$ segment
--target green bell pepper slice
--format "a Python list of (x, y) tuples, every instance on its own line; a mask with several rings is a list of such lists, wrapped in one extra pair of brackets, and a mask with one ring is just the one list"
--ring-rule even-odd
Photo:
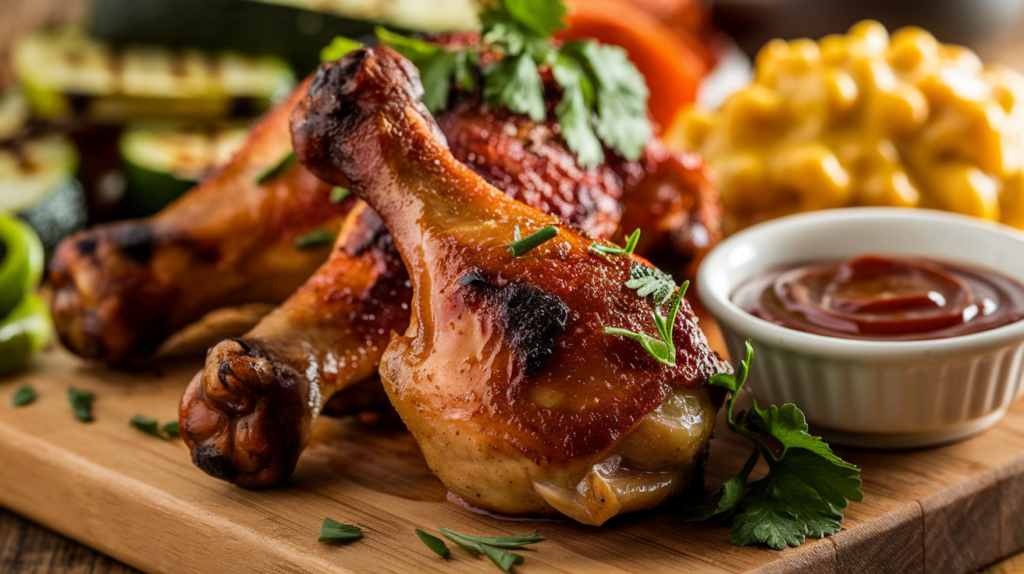
[(0, 376), (8, 375), (25, 367), (33, 355), (44, 347), (52, 336), (52, 320), (47, 306), (44, 300), (33, 292), (23, 298), (20, 302), (4, 319), (0, 320)]
[(0, 320), (4, 319), (27, 295), (33, 292), (41, 278), (44, 265), (44, 249), (39, 238), (31, 227), (11, 215), (0, 214), (0, 261)]

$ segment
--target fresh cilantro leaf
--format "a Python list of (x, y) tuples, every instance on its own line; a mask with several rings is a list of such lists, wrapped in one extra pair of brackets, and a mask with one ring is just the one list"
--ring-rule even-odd
[(160, 433), (158, 421), (140, 414), (136, 414), (129, 422), (129, 426), (155, 437), (163, 439), (166, 438)]
[(634, 262), (630, 270), (630, 278), (624, 285), (631, 289), (636, 289), (638, 296), (643, 297), (651, 296), (656, 306), (662, 306), (668, 301), (677, 286), (671, 276), (654, 267)]
[(478, 56), (477, 52), (466, 50), (461, 50), (455, 53), (455, 64), (454, 71), (456, 84), (463, 90), (467, 92), (475, 92), (478, 87), (477, 71), (478, 61)]
[(731, 535), (733, 544), (744, 545), (763, 543), (777, 550), (802, 544), (808, 536), (819, 538), (839, 531), (843, 516), (840, 511), (848, 506), (847, 497), (852, 496), (862, 499), (857, 469), (836, 465), (815, 453), (802, 449), (793, 449), (778, 461), (769, 461), (770, 471), (766, 477), (750, 485), (749, 491), (733, 521)]
[[(795, 405), (788, 404), (761, 409), (754, 400), (751, 409), (732, 416), (736, 398), (745, 384), (754, 352), (751, 342), (746, 341), (746, 359), (741, 361), (736, 374), (721, 373), (709, 378), (709, 384), (726, 388), (731, 394), (727, 404), (727, 421), (731, 430), (745, 437), (755, 445), (754, 451), (741, 471), (723, 485), (722, 490), (682, 513), (687, 520), (702, 520), (733, 514), (731, 534), (732, 542), (738, 545), (765, 544), (776, 549), (802, 544), (808, 536), (821, 537), (838, 532), (843, 518), (841, 511), (852, 501), (864, 500), (858, 468), (836, 456), (820, 438), (809, 434), (804, 415)], [(769, 465), (768, 476), (746, 486), (751, 469), (762, 454)]]
[(515, 57), (507, 57), (487, 65), (483, 70), (484, 83), (483, 96), (488, 105), (493, 108), (505, 107), (514, 112), (528, 115), (534, 122), (543, 122), (546, 118), (546, 107), (544, 98), (542, 81), (536, 64), (532, 57), (526, 54)]
[(341, 523), (328, 517), (324, 519), (318, 541), (321, 542), (328, 542), (349, 541), (362, 538), (363, 534), (361, 529), (355, 526)]
[(450, 52), (442, 47), (420, 40), (393, 33), (378, 25), (375, 30), (379, 42), (394, 49), (414, 64), (419, 70), (424, 91), (422, 101), (431, 113), (436, 113), (447, 108), (452, 76), (457, 68), (457, 53)]
[(509, 16), (516, 22), (522, 25), (538, 36), (545, 38), (553, 36), (554, 32), (565, 28), (563, 19), (567, 13), (567, 6), (562, 1), (540, 0), (503, 0), (501, 3)]
[(17, 389), (12, 397), (11, 402), (14, 407), (23, 407), (28, 405), (35, 401), (37, 397), (37, 394), (34, 388), (30, 385), (26, 384)]
[(180, 430), (178, 421), (174, 421), (167, 423), (162, 427), (162, 431), (169, 437), (180, 437)]
[(570, 149), (575, 150), (578, 163), (583, 167), (592, 167), (604, 163), (604, 154), (601, 143), (594, 131), (591, 106), (587, 102), (587, 92), (593, 93), (593, 87), (580, 65), (574, 60), (564, 57), (559, 57), (552, 68), (553, 75), (556, 81), (563, 89), (562, 99), (555, 109), (562, 135)]
[(649, 93), (644, 77), (629, 59), (625, 50), (621, 47), (601, 44), (594, 41), (576, 41), (566, 43), (561, 52), (577, 60), (586, 70), (596, 86), (597, 116), (595, 129), (602, 142), (609, 147), (619, 150), (625, 158), (634, 161), (640, 158), (644, 146), (653, 134), (647, 114), (647, 104)]
[(74, 416), (81, 422), (91, 422), (94, 420), (92, 412), (92, 406), (95, 399), (95, 394), (90, 391), (83, 391), (72, 388), (68, 388), (68, 398), (71, 405)]
[(417, 528), (415, 532), (421, 541), (433, 552), (443, 558), (448, 559), (450, 556), (450, 551), (443, 541), (439, 538)]
[(340, 36), (336, 36), (328, 45), (321, 49), (320, 56), (320, 62), (326, 62), (333, 61), (341, 58), (350, 52), (363, 47), (363, 44), (355, 40)]

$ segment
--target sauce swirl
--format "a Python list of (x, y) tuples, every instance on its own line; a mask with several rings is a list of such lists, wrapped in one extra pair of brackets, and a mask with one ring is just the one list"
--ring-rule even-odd
[(750, 314), (781, 326), (810, 333), (841, 338), (868, 340), (923, 340), (953, 337), (990, 330), (1024, 319), (1024, 284), (995, 271), (958, 264), (919, 259), (892, 258), (878, 255), (864, 255), (840, 262), (806, 265), (788, 269), (764, 272), (743, 284), (732, 295), (733, 302)]

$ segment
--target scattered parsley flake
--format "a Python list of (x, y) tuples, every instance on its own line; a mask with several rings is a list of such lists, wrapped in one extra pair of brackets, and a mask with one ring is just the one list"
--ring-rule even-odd
[(25, 384), (16, 390), (12, 397), (11, 402), (14, 407), (24, 407), (34, 402), (37, 398), (37, 394), (34, 388), (30, 384)]
[(357, 540), (363, 537), (362, 530), (358, 527), (351, 525), (341, 523), (328, 517), (324, 519), (318, 541), (321, 542), (337, 542)]
[(155, 419), (150, 418), (140, 414), (136, 414), (129, 422), (129, 426), (152, 436), (163, 439), (166, 438), (160, 433), (159, 422)]
[(419, 538), (431, 551), (445, 559), (450, 558), (450, 552), (443, 540), (424, 531), (418, 528), (414, 531)]
[(94, 420), (92, 412), (92, 408), (95, 398), (95, 394), (90, 391), (79, 390), (72, 388), (68, 388), (68, 398), (71, 405), (74, 416), (81, 422), (91, 422)]
[(180, 437), (180, 430), (178, 421), (173, 421), (165, 424), (162, 428), (163, 433), (169, 437)]

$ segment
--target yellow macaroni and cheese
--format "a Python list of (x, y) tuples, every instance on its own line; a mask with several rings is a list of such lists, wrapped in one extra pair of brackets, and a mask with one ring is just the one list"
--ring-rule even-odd
[(941, 44), (926, 31), (908, 26), (889, 36), (883, 25), (867, 20), (854, 26), (847, 35), (832, 35), (819, 40), (770, 41), (757, 55), (754, 81), (713, 112), (692, 111), (682, 126), (684, 146), (700, 152), (717, 174), (725, 213), (724, 228), (729, 233), (770, 218), (799, 212), (847, 206), (903, 206), (942, 209), (999, 221), (1024, 229), (1024, 142), (1021, 125), (1024, 114), (1024, 77), (1002, 66), (983, 66), (976, 54), (964, 47)]

